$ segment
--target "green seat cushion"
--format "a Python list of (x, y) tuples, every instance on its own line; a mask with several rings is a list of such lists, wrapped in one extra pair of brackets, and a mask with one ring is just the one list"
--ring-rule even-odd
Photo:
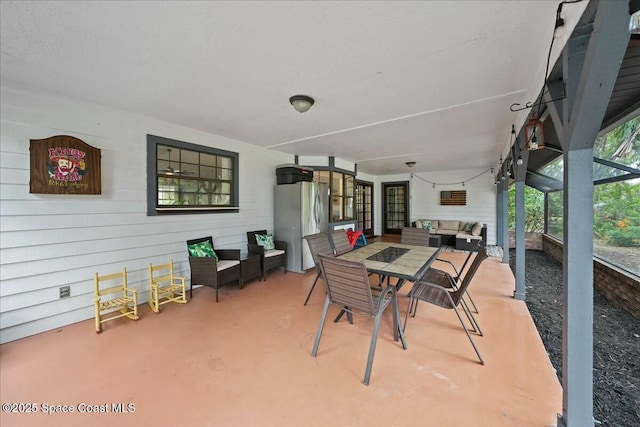
[(275, 244), (274, 240), (273, 235), (269, 234), (264, 235), (260, 234), (255, 234), (257, 244), (264, 247), (265, 250), (271, 250), (275, 249)]
[(188, 245), (189, 255), (195, 257), (212, 257), (217, 260), (218, 258), (214, 251), (210, 241), (206, 240), (198, 243)]

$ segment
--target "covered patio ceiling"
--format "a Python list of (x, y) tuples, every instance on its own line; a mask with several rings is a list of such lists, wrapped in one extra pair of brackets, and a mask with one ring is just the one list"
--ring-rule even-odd
[[(545, 64), (560, 1), (294, 2), (76, 2), (4, 1), (0, 3), (1, 76), (4, 85), (27, 86), (128, 111), (283, 152), (303, 156), (334, 156), (357, 164), (359, 171), (379, 175), (408, 172), (405, 162), (417, 162), (412, 172), (492, 167), (508, 150), (511, 125), (521, 126), (528, 112), (512, 113), (508, 107), (514, 103), (524, 104), (537, 96), (544, 80)], [(561, 12), (565, 25), (555, 31), (554, 60), (588, 2), (565, 4)], [(305, 94), (314, 97), (315, 104), (308, 113), (300, 114), (288, 104), (290, 95)]]
[[(635, 34), (630, 37), (604, 116), (601, 126), (601, 132), (605, 133), (640, 115), (640, 35)], [(526, 184), (543, 192), (563, 190), (563, 182), (555, 177), (545, 176), (541, 169), (561, 156), (564, 153), (552, 119), (544, 120), (544, 129), (545, 141), (543, 149), (529, 152), (527, 167)], [(603, 159), (594, 158), (594, 163), (599, 164), (611, 169), (611, 178), (603, 179), (594, 173), (594, 184), (612, 182), (617, 180), (639, 178), (640, 173), (637, 169)], [(574, 29), (575, 34), (590, 33), (594, 21), (596, 9), (593, 4), (587, 8)], [(547, 80), (548, 85), (562, 84), (563, 78), (563, 63), (558, 59), (551, 69)], [(541, 118), (549, 117), (544, 102), (530, 111), (532, 115), (540, 114)], [(542, 97), (540, 93), (538, 100)]]

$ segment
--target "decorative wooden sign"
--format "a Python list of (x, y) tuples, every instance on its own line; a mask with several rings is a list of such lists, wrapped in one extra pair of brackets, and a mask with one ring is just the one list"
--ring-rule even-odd
[(77, 138), (65, 135), (60, 135), (44, 139), (30, 140), (30, 193), (57, 194), (101, 194), (101, 155), (100, 150), (89, 145)]
[(466, 206), (466, 190), (455, 190), (453, 191), (441, 191), (440, 205), (445, 205)]

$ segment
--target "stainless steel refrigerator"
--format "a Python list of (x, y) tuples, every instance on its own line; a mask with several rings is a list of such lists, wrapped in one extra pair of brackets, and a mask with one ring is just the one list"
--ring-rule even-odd
[(311, 182), (300, 182), (292, 184), (275, 185), (274, 235), (277, 239), (287, 242), (287, 270), (302, 273), (315, 266), (306, 241), (303, 241), (303, 236), (321, 232), (328, 232), (328, 217), (329, 213), (328, 206), (329, 199), (328, 194), (328, 184), (322, 184)]

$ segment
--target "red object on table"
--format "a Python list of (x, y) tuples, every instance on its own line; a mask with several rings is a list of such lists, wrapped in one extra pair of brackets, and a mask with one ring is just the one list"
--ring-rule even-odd
[(354, 231), (350, 228), (346, 230), (347, 236), (351, 245), (352, 248), (354, 248), (357, 242), (359, 237), (363, 234), (363, 231), (361, 230)]

